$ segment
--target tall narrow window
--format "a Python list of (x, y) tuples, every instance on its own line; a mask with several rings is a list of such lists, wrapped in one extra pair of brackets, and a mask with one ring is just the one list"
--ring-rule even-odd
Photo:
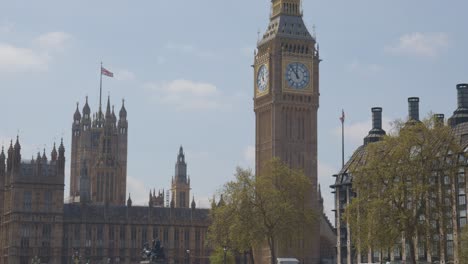
[(44, 210), (47, 211), (51, 211), (52, 209), (52, 193), (51, 191), (47, 191), (45, 192), (44, 205)]
[(25, 211), (31, 211), (32, 209), (32, 193), (30, 191), (26, 191), (24, 192), (23, 203), (23, 207)]

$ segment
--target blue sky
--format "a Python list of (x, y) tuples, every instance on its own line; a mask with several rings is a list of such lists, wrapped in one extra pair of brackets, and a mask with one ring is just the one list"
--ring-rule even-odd
[[(45, 146), (49, 152), (53, 142), (63, 136), (69, 161), (71, 125), (76, 102), (83, 106), (85, 96), (89, 95), (92, 112), (97, 109), (99, 89), (99, 62), (115, 73), (115, 79), (104, 78), (104, 95), (110, 93), (112, 103), (120, 110), (121, 99), (125, 97), (129, 123), (128, 190), (136, 204), (146, 204), (149, 188), (168, 189), (179, 146), (184, 145), (194, 195), (201, 205), (208, 205), (207, 200), (227, 181), (231, 179), (236, 166), (252, 167), (254, 158), (253, 73), (251, 67), (258, 34), (267, 28), (270, 9), (270, 0), (138, 1), (1, 1), (0, 18), (0, 92), (1, 96), (0, 143), (6, 143), (20, 131), (24, 157), (29, 157)], [(334, 202), (328, 188), (341, 164), (339, 117), (343, 107), (346, 113), (346, 158), (360, 144), (370, 128), (370, 107), (381, 105), (386, 122), (407, 116), (407, 96), (421, 96), (421, 116), (431, 111), (450, 115), (456, 107), (456, 83), (468, 82), (467, 60), (468, 34), (465, 20), (468, 3), (458, 0), (448, 2), (436, 0), (392, 1), (358, 0), (318, 1), (304, 0), (304, 19), (310, 31), (315, 23), (322, 59), (320, 80), (319, 139), (319, 176), (328, 214)]]

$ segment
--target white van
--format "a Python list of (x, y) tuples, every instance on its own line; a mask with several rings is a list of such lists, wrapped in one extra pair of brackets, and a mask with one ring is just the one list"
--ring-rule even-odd
[(277, 258), (277, 264), (299, 264), (299, 261), (295, 258)]

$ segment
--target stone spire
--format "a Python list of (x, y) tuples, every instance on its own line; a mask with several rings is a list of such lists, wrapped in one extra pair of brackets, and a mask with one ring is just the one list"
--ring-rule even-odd
[(194, 209), (196, 208), (196, 204), (194, 198), (194, 196), (193, 196), (191, 204), (191, 208)]
[(74, 114), (74, 119), (75, 123), (79, 123), (81, 119), (81, 114), (79, 110), (79, 103), (77, 102), (76, 106), (76, 110)]
[(52, 161), (56, 161), (57, 159), (57, 154), (56, 145), (54, 141), (53, 149), (51, 153), (51, 159)]

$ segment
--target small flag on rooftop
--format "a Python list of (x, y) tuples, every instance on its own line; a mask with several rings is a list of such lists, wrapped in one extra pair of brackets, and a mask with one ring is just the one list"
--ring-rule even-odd
[(342, 123), (344, 123), (345, 119), (345, 113), (343, 109), (342, 111), (342, 116), (339, 118)]
[(101, 66), (101, 75), (105, 75), (109, 77), (114, 77), (114, 74), (108, 70)]

